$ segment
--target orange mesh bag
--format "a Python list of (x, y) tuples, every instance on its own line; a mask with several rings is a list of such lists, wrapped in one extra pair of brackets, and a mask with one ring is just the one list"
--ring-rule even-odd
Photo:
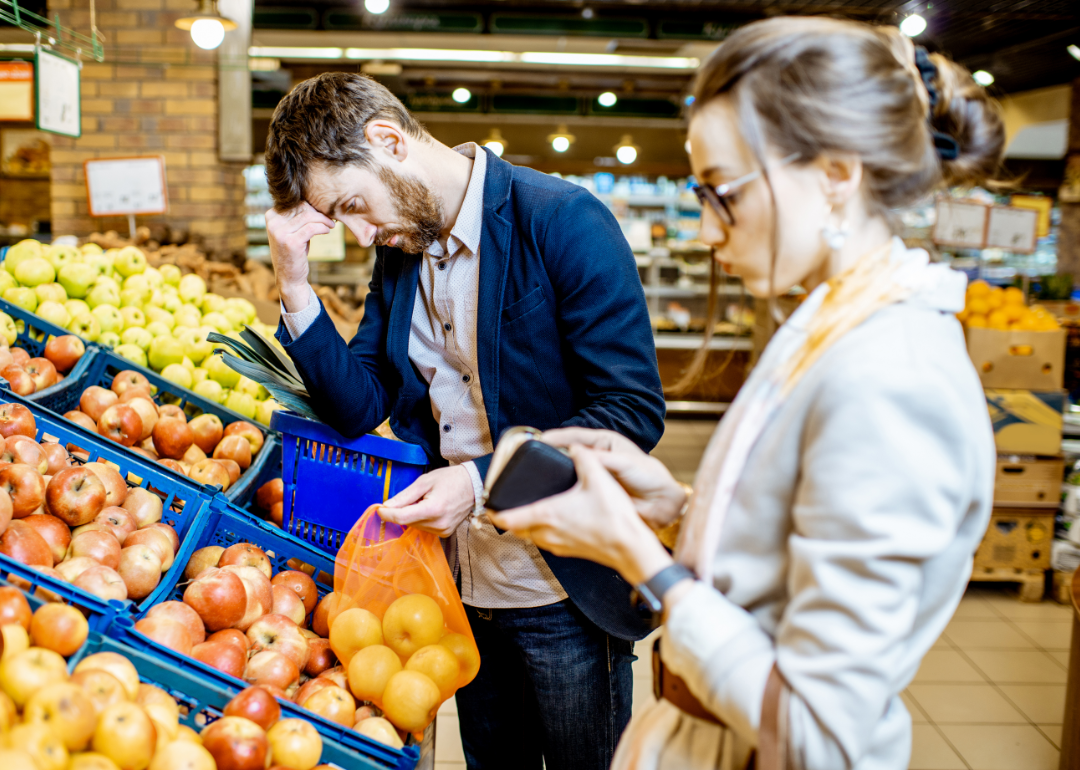
[(347, 674), (350, 688), (358, 700), (374, 703), (396, 727), (419, 736), (434, 719), (440, 705), (475, 677), (480, 665), (479, 653), (461, 600), (438, 536), (382, 521), (374, 504), (357, 521), (337, 554), (334, 580), (335, 592), (340, 596), (329, 611), (330, 643)]

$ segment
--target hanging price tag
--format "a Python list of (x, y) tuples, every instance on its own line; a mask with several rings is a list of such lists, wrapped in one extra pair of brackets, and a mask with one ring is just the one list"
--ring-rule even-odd
[(958, 201), (942, 198), (937, 201), (936, 207), (937, 219), (933, 233), (933, 239), (936, 244), (962, 248), (982, 248), (985, 242), (989, 206), (979, 203)]
[(37, 102), (36, 119), (37, 127), (42, 130), (73, 137), (81, 137), (80, 68), (78, 62), (38, 47), (35, 57), (35, 90)]

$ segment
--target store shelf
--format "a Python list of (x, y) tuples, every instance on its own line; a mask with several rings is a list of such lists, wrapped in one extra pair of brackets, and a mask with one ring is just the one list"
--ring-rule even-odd
[[(696, 350), (701, 347), (704, 342), (703, 334), (661, 333), (653, 335), (657, 350)], [(714, 336), (709, 345), (709, 350), (724, 351), (728, 350), (749, 351), (753, 349), (753, 343), (750, 338), (740, 337)]]
[(597, 198), (606, 205), (619, 204), (624, 204), (630, 207), (645, 208), (674, 208), (685, 211), (700, 211), (700, 204), (696, 199), (690, 200), (680, 197), (652, 195), (632, 195), (626, 196), (610, 194), (596, 194)]
[(670, 400), (666, 402), (666, 409), (668, 416), (687, 415), (724, 415), (730, 406), (730, 402), (681, 401), (677, 400)]

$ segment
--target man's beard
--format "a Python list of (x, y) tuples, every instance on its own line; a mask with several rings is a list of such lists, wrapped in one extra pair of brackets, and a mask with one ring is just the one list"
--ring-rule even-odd
[(443, 217), (440, 201), (424, 182), (411, 176), (401, 176), (386, 168), (380, 167), (377, 172), (380, 179), (386, 187), (398, 213), (397, 218), (405, 227), (398, 229), (380, 229), (378, 239), (379, 244), (385, 244), (396, 235), (398, 239), (395, 247), (409, 254), (418, 254), (424, 252), (433, 243), (437, 241), (443, 227)]

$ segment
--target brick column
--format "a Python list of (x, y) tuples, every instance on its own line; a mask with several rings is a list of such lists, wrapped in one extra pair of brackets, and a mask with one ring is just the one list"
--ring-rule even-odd
[[(195, 0), (96, 0), (98, 26), (106, 38), (104, 63), (87, 62), (82, 69), (82, 138), (54, 137), (52, 145), (52, 226), (54, 234), (86, 235), (111, 229), (127, 234), (126, 218), (90, 218), (84, 182), (83, 162), (87, 159), (161, 154), (165, 159), (170, 209), (166, 215), (138, 217), (138, 225), (166, 224), (174, 231), (186, 231), (209, 252), (223, 258), (244, 251), (246, 244), (243, 163), (220, 161), (218, 153), (218, 72), (216, 51), (204, 51), (195, 46), (188, 33), (173, 27), (175, 19), (195, 11)], [(48, 0), (48, 14), (60, 13), (61, 23), (89, 33), (89, 12), (85, 3), (74, 0)]]

